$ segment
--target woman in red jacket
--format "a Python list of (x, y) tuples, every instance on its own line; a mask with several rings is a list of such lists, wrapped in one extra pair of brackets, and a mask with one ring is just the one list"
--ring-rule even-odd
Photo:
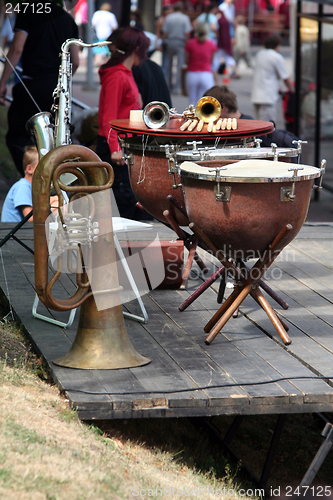
[(116, 119), (128, 119), (130, 115), (130, 110), (141, 110), (141, 97), (132, 74), (132, 67), (145, 59), (150, 42), (141, 29), (126, 27), (117, 33), (116, 42), (111, 48), (112, 55), (108, 62), (102, 65), (99, 71), (101, 87), (98, 118), (99, 130), (96, 152), (102, 160), (110, 163), (114, 169), (115, 177), (113, 190), (121, 217), (144, 220), (144, 213), (135, 207), (136, 200), (130, 186), (128, 171), (127, 167), (122, 159), (123, 155), (117, 136), (117, 131), (111, 129), (109, 122)]

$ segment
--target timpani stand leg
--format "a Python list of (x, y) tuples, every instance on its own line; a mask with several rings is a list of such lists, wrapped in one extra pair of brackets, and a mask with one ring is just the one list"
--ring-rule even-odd
[[(224, 272), (221, 277), (218, 293), (217, 298), (217, 303), (222, 304), (225, 292), (226, 285), (226, 281), (227, 275), (226, 277), (226, 272)], [(224, 266), (223, 267), (224, 269)]]
[[(246, 277), (246, 271), (249, 272), (250, 270), (245, 264), (244, 262), (240, 261), (241, 269), (238, 268), (240, 267), (234, 265), (231, 259), (228, 260), (217, 248), (198, 226), (192, 222), (189, 225), (190, 229), (198, 236), (199, 240), (203, 243), (205, 247), (212, 251), (216, 258), (218, 258), (225, 267), (230, 274), (237, 279), (244, 279), (244, 274)], [(279, 295), (274, 292), (264, 280), (260, 279), (258, 282), (259, 286), (279, 304), (283, 309), (287, 310), (289, 306)], [(244, 270), (244, 273), (240, 270)]]
[(176, 233), (179, 238), (184, 241), (184, 246), (188, 249), (189, 253), (185, 266), (182, 279), (182, 283), (179, 289), (185, 289), (187, 285), (191, 268), (194, 260), (200, 268), (204, 273), (208, 271), (208, 269), (202, 260), (199, 256), (196, 251), (198, 244), (198, 238), (194, 235), (186, 235), (182, 230), (174, 218), (168, 210), (163, 211), (163, 215), (166, 219), (171, 227)]
[[(285, 345), (290, 345), (291, 341), (289, 337), (286, 332), (286, 330), (280, 319), (270, 305), (258, 287), (255, 287), (252, 291), (256, 296), (256, 298), (261, 306), (264, 310), (283, 341)], [(253, 297), (252, 293), (251, 294)]]
[[(254, 287), (250, 294), (251, 294), (252, 298), (258, 303), (258, 305), (262, 307), (262, 305), (258, 299), (256, 291), (259, 290), (260, 293), (260, 289), (256, 287)], [(273, 312), (275, 313), (276, 317), (281, 324), (285, 331), (287, 331), (289, 330), (289, 326), (279, 317), (276, 311), (272, 308)]]
[[(259, 286), (274, 300), (285, 310), (289, 309), (289, 305), (275, 292), (274, 292), (264, 280), (260, 279), (258, 282)], [(238, 260), (238, 265), (241, 270), (245, 276), (246, 276), (249, 271), (250, 273), (250, 270), (242, 260)]]
[(195, 300), (221, 276), (222, 278), (220, 279), (224, 280), (225, 284), (225, 268), (223, 265), (208, 278), (178, 307), (179, 311), (183, 311)]
[(281, 322), (271, 307), (258, 288), (258, 282), (262, 276), (277, 257), (284, 247), (285, 242), (292, 228), (292, 225), (287, 225), (279, 234), (272, 243), (254, 265), (249, 276), (239, 282), (236, 288), (220, 308), (206, 325), (204, 329), (205, 333), (210, 332), (205, 339), (205, 343), (209, 345), (245, 299), (251, 292), (255, 299), (263, 308), (286, 345), (290, 345), (291, 341), (284, 328)]
[[(187, 285), (192, 264), (194, 259), (203, 273), (208, 272), (208, 269), (202, 260), (199, 256), (196, 251), (198, 244), (198, 240), (196, 236), (187, 234), (182, 230), (174, 218), (168, 210), (164, 210), (163, 214), (166, 219), (171, 227), (175, 232), (179, 238), (179, 239), (184, 241), (184, 246), (189, 250), (189, 255), (186, 263), (185, 268), (183, 273), (182, 282), (180, 289), (185, 289)], [(177, 206), (175, 205), (180, 211), (186, 215), (185, 209), (182, 205), (177, 202)], [(137, 207), (146, 212), (144, 208), (138, 201), (136, 204)], [(173, 197), (170, 195), (168, 199)]]

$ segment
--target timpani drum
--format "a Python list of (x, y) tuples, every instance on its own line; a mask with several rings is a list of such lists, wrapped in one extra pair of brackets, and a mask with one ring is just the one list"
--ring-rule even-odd
[(290, 243), (302, 227), (308, 210), (314, 179), (321, 176), (323, 170), (307, 165), (289, 165), (282, 162), (257, 159), (253, 160), (242, 160), (224, 167), (208, 168), (188, 161), (180, 165), (181, 178), (184, 194), (186, 211), (191, 222), (195, 223), (225, 256), (242, 259), (257, 258), (263, 253), (287, 224), (292, 225), (292, 230), (286, 244)]
[[(189, 138), (173, 137), (143, 136), (139, 137), (132, 137), (120, 138), (121, 144), (125, 151), (127, 158), (131, 187), (136, 198), (148, 213), (163, 223), (168, 223), (162, 214), (167, 209), (179, 225), (188, 225), (188, 219), (176, 209), (174, 205), (167, 199), (167, 195), (172, 195), (178, 203), (184, 205), (183, 193), (180, 187), (180, 176), (174, 160), (176, 152), (186, 149), (188, 153), (194, 153), (196, 149), (189, 151), (189, 144), (193, 144), (194, 148), (203, 146), (215, 150), (216, 139), (206, 140), (201, 145), (189, 142)], [(248, 138), (227, 139), (228, 147), (242, 148), (254, 144), (253, 137)], [(244, 149), (251, 149), (249, 146)]]
[(295, 162), (298, 157), (299, 153), (296, 148), (289, 148), (275, 147), (275, 145), (271, 147), (249, 147), (235, 148), (231, 147), (221, 148), (199, 148), (196, 150), (183, 150), (176, 153), (177, 164), (179, 164), (185, 161), (190, 161), (204, 165), (210, 166), (223, 165), (229, 164), (234, 161), (249, 159), (260, 159), (275, 160), (287, 162)]

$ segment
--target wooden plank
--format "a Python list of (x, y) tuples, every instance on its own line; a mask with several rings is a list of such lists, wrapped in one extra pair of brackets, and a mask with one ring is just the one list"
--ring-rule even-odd
[[(289, 351), (281, 348), (275, 342), (270, 342), (266, 345), (260, 336), (249, 336), (243, 329), (240, 333), (232, 332), (233, 343), (244, 353), (259, 364), (266, 363), (276, 370), (275, 375), (286, 378), (286, 382), (279, 382), (292, 397), (290, 401), (294, 403), (299, 402), (299, 395), (306, 402), (312, 398), (313, 400), (318, 398), (318, 394), (323, 394), (327, 395), (326, 401), (331, 401), (333, 394), (332, 388), (327, 386), (325, 382), (321, 380), (312, 380), (316, 375), (306, 367), (297, 359), (290, 355)], [(305, 380), (301, 380), (302, 377), (309, 377)], [(293, 388), (288, 387), (292, 384)], [(241, 320), (238, 317), (237, 321)]]
[[(226, 372), (234, 380), (236, 384), (253, 382), (254, 384), (262, 379), (266, 375), (261, 368), (257, 366), (245, 356), (230, 342), (227, 339), (220, 336), (214, 340), (214, 345), (208, 346), (204, 345), (204, 339), (202, 333), (203, 324), (201, 324), (199, 329), (197, 326), (191, 332), (191, 336), (206, 354)], [(251, 398), (251, 404), (254, 404), (254, 398), (260, 396), (262, 403), (264, 398), (279, 397), (289, 398), (287, 392), (283, 390), (276, 384), (258, 388), (254, 385), (249, 387), (243, 388)], [(163, 306), (168, 308), (167, 310), (173, 319), (177, 314), (172, 307), (172, 301), (163, 294)], [(181, 313), (178, 312), (177, 323), (185, 328), (186, 324), (181, 323)]]
[(299, 241), (300, 239), (313, 240), (324, 239), (329, 238), (327, 239), (332, 239), (333, 223), (324, 222), (326, 223), (305, 223), (296, 237), (293, 241)]
[[(160, 317), (157, 313), (159, 310), (158, 305), (152, 303), (151, 307), (147, 306), (149, 317), (149, 321), (145, 328), (150, 334), (163, 348), (168, 355), (192, 380), (192, 387), (204, 387), (208, 385), (224, 384), (228, 385), (234, 383), (221, 368), (216, 365), (207, 357), (199, 346), (191, 342), (191, 339), (186, 337), (186, 332), (182, 331), (181, 328), (169, 319), (169, 315), (161, 321)], [(241, 391), (233, 389), (231, 390), (225, 387), (222, 394), (220, 389), (220, 397), (229, 398), (231, 393), (233, 397), (239, 396), (248, 397)], [(204, 392), (207, 396), (212, 397), (216, 394), (215, 390), (205, 389)], [(154, 297), (159, 296), (164, 297), (168, 292), (163, 292), (155, 291)], [(173, 404), (177, 405), (179, 404), (176, 400)], [(195, 399), (199, 398), (196, 392)]]
[(321, 240), (315, 240), (307, 241), (298, 240), (291, 243), (289, 248), (287, 247), (286, 252), (290, 248), (295, 249), (302, 253), (311, 259), (316, 263), (322, 266), (326, 266), (328, 269), (333, 270), (333, 255), (331, 250), (327, 248), (327, 242), (331, 240), (326, 240), (326, 247), (322, 244)]
[[(314, 340), (295, 326), (290, 329), (289, 333), (293, 343), (287, 347), (287, 351), (297, 358), (305, 367), (310, 369), (314, 375), (326, 376), (333, 375), (333, 358), (332, 354)], [(260, 308), (249, 310), (242, 308), (242, 311), (253, 321), (260, 325), (263, 330), (269, 331), (271, 328), (271, 334), (276, 341), (282, 345), (282, 341), (273, 327), (269, 325), (270, 321), (264, 312)], [(307, 388), (314, 392), (314, 398), (316, 398), (316, 394), (321, 393), (326, 397), (326, 394), (331, 395), (331, 388), (323, 381), (318, 380), (307, 382)], [(294, 315), (296, 319), (293, 324), (303, 321), (303, 325), (309, 326), (308, 320), (294, 308)], [(288, 311), (281, 312), (284, 318), (290, 320), (293, 303)]]
[[(155, 418), (227, 414), (244, 414), (333, 411), (332, 388), (322, 380), (292, 380), (293, 376), (307, 376), (332, 370), (333, 338), (327, 311), (322, 310), (325, 304), (330, 304), (331, 282), (328, 277), (332, 272), (329, 265), (314, 257), (306, 246), (316, 241), (316, 252), (323, 250), (327, 256), (331, 253), (332, 227), (308, 228), (302, 231), (293, 248), (298, 260), (281, 264), (290, 266), (282, 270), (283, 279), (272, 286), (294, 306), (282, 313), (291, 326), (293, 343), (287, 350), (282, 344), (266, 315), (251, 298), (245, 300), (241, 309), (268, 334), (267, 335), (244, 317), (230, 320), (211, 346), (205, 346), (203, 327), (219, 306), (216, 301), (216, 291), (209, 289), (183, 313), (177, 307), (202, 280), (196, 277), (189, 281), (189, 290), (156, 290), (143, 298), (149, 317), (147, 326), (126, 319), (126, 328), (134, 346), (139, 352), (152, 358), (152, 363), (142, 367), (120, 370), (75, 370), (56, 366), (51, 361), (66, 352), (75, 336), (76, 327), (65, 330), (31, 318), (31, 306), (34, 293), (33, 257), (13, 240), (2, 248), (10, 286), (14, 294), (14, 304), (38, 349), (46, 358), (59, 387), (66, 390), (72, 406), (77, 407), (80, 418)], [(54, 293), (68, 295), (75, 286), (70, 276), (63, 276)], [(139, 313), (138, 303), (134, 301), (124, 306), (131, 312)], [(32, 245), (31, 231), (26, 231), (27, 241)], [(167, 228), (165, 239), (175, 234)], [(268, 384), (261, 385), (262, 380), (272, 381)], [(318, 271), (324, 278), (323, 282), (317, 276)], [(282, 377), (288, 380), (273, 381)]]

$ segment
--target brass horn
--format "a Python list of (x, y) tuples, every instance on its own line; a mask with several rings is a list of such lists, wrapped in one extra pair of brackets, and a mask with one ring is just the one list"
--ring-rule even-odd
[(158, 129), (164, 126), (168, 121), (170, 117), (169, 107), (166, 103), (157, 101), (153, 101), (148, 103), (143, 110), (143, 118), (144, 122), (149, 128), (154, 129)]
[(197, 117), (204, 122), (207, 123), (215, 121), (219, 118), (222, 110), (220, 102), (216, 98), (209, 96), (204, 96), (198, 101), (195, 107), (195, 112)]
[(172, 118), (180, 118), (185, 116), (176, 112), (175, 108), (170, 108), (166, 103), (158, 101), (153, 101), (148, 103), (143, 110), (143, 120), (147, 127), (153, 129), (158, 129), (162, 127)]
[[(32, 183), (34, 218), (35, 278), (37, 294), (46, 307), (59, 311), (66, 311), (81, 306), (79, 324), (75, 339), (67, 354), (55, 360), (55, 364), (66, 367), (85, 369), (114, 369), (141, 366), (149, 363), (150, 359), (139, 354), (131, 343), (126, 330), (122, 309), (119, 298), (120, 287), (116, 267), (115, 245), (113, 237), (110, 192), (114, 177), (112, 168), (108, 163), (102, 162), (94, 152), (82, 146), (73, 145), (55, 147), (41, 159), (35, 172)], [(58, 298), (51, 291), (61, 274), (62, 258), (58, 259), (58, 267), (53, 277), (48, 282), (48, 250), (45, 223), (49, 216), (50, 185), (52, 184), (59, 197), (59, 207), (63, 204), (62, 190), (70, 193), (84, 205), (84, 200), (93, 198), (94, 193), (99, 193), (94, 198), (90, 216), (80, 218), (80, 214), (74, 214), (74, 238), (80, 232), (78, 228), (85, 223), (88, 230), (95, 220), (99, 221), (99, 231), (104, 236), (95, 241), (89, 240), (86, 251), (88, 255), (87, 259), (83, 259), (82, 241), (68, 245), (73, 252), (73, 245), (77, 249), (76, 254), (78, 262), (76, 269), (77, 290), (68, 299)], [(61, 176), (68, 173), (75, 174), (79, 185), (65, 186), (61, 180)], [(59, 208), (60, 219), (58, 226), (65, 229), (70, 226), (70, 216), (66, 219), (66, 214)], [(97, 308), (96, 293), (104, 303), (104, 307)], [(112, 272), (105, 273), (105, 269), (109, 269), (112, 264)]]

